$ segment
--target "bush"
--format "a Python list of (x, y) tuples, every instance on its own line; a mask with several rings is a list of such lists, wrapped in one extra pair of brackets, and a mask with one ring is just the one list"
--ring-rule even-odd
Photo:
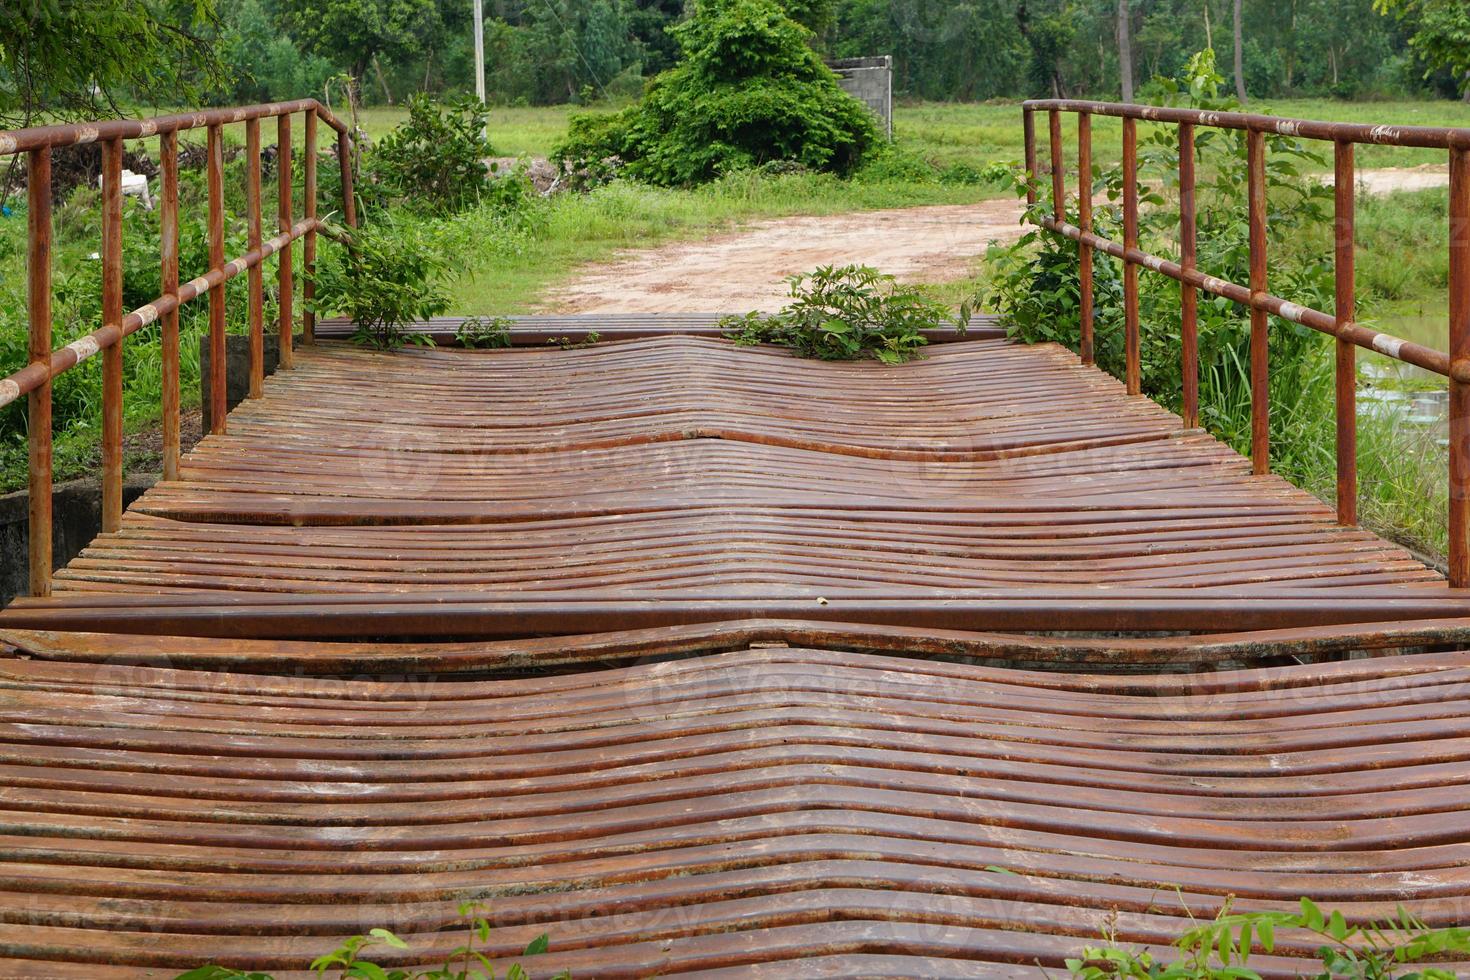
[(383, 215), (366, 227), (351, 230), (348, 248), (327, 250), (318, 264), (313, 311), (320, 315), (343, 314), (356, 323), (355, 341), (381, 349), (396, 349), (407, 343), (429, 345), (433, 341), (414, 327), (445, 312), (451, 303), (443, 285), (451, 270), (449, 261), (430, 232), (416, 223)]
[(825, 360), (852, 360), (870, 357), (893, 365), (915, 359), (927, 342), (922, 333), (954, 322), (962, 334), (970, 322), (970, 304), (965, 304), (956, 317), (947, 307), (916, 292), (897, 288), (896, 280), (869, 267), (849, 266), (841, 268), (827, 267), (788, 279), (793, 302), (776, 315), (753, 313), (720, 321), (722, 329), (740, 345), (768, 343), (788, 347), (807, 357)]
[(406, 200), (440, 212), (456, 212), (474, 205), (485, 191), (491, 174), (485, 160), (495, 152), (484, 134), (488, 118), (486, 108), (475, 99), (459, 99), (446, 106), (435, 103), (424, 95), (416, 95), (408, 101), (409, 119), (382, 139), (369, 153), (364, 169), (369, 186), (363, 190), (365, 197), (372, 192), (381, 198)]
[(554, 152), (570, 170), (580, 170), (614, 158), (623, 162), (629, 175), (668, 187), (705, 183), (728, 171), (760, 167), (774, 161), (791, 161), (813, 170), (850, 173), (880, 138), (867, 108), (841, 90), (835, 76), (808, 45), (812, 33), (791, 19), (774, 0), (699, 0), (692, 19), (674, 29), (685, 54), (682, 63), (652, 80), (643, 101), (613, 115), (574, 115), (566, 142)]

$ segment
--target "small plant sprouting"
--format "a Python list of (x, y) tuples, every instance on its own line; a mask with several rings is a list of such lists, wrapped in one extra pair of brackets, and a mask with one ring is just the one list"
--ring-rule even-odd
[[(409, 944), (387, 929), (374, 928), (368, 934), (351, 937), (336, 949), (317, 958), (311, 964), (310, 969), (324, 979), (333, 974), (336, 980), (529, 980), (529, 974), (520, 963), (511, 964), (501, 978), (497, 978), (493, 962), (480, 950), (490, 937), (492, 926), (485, 916), (487, 909), (479, 902), (464, 902), (458, 908), (459, 915), (466, 923), (468, 935), (465, 943), (451, 951), (443, 967), (424, 971), (386, 969), (361, 958), (361, 954), (375, 946), (382, 946), (398, 950), (409, 950)], [(175, 980), (275, 980), (270, 974), (259, 972), (244, 972), (216, 965), (206, 965), (179, 975)], [(523, 956), (532, 957), (547, 953), (550, 938), (544, 933), (531, 942), (523, 952)], [(571, 972), (561, 971), (550, 980), (571, 980)]]
[(951, 324), (963, 335), (974, 311), (974, 302), (965, 302), (957, 312), (913, 290), (899, 288), (896, 279), (869, 267), (852, 265), (843, 267), (825, 267), (789, 278), (791, 302), (778, 313), (768, 315), (757, 312), (723, 319), (719, 325), (728, 337), (742, 345), (773, 344), (793, 349), (806, 357), (827, 360), (850, 360), (873, 358), (889, 365), (917, 359), (927, 342), (923, 332)]
[(473, 349), (500, 349), (512, 347), (511, 331), (515, 322), (509, 317), (474, 317), (465, 319), (456, 331), (456, 339), (462, 347)]
[(1338, 911), (1326, 913), (1308, 898), (1300, 899), (1300, 912), (1233, 913), (1228, 899), (1216, 920), (1190, 929), (1173, 944), (1182, 954), (1175, 962), (1164, 964), (1146, 950), (1125, 948), (1117, 941), (1116, 912), (1103, 929), (1104, 946), (1086, 948), (1080, 957), (1067, 960), (1067, 967), (1074, 980), (1261, 980), (1248, 963), (1256, 948), (1268, 954), (1275, 952), (1277, 930), (1302, 930), (1323, 941), (1316, 951), (1322, 967), (1313, 980), (1455, 980), (1456, 973), (1441, 968), (1412, 966), (1427, 957), (1447, 955), (1457, 958), (1470, 953), (1470, 927), (1433, 930), (1401, 906), (1395, 919), (1383, 923), (1354, 926)]
[(591, 331), (585, 335), (584, 339), (578, 341), (568, 336), (553, 339), (548, 341), (548, 345), (558, 347), (563, 350), (573, 350), (591, 347), (600, 342), (601, 336), (597, 331)]

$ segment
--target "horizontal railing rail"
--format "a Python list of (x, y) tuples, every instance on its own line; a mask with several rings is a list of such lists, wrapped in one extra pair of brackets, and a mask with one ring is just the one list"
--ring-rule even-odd
[[(29, 448), (29, 583), (32, 596), (50, 595), (52, 571), (52, 384), (57, 377), (100, 354), (102, 358), (101, 517), (104, 532), (119, 529), (123, 507), (122, 483), (123, 351), (125, 338), (155, 321), (161, 324), (163, 478), (178, 479), (180, 450), (179, 308), (201, 296), (209, 296), (210, 432), (225, 433), (227, 412), (226, 283), (242, 274), (248, 275), (249, 395), (260, 396), (264, 377), (263, 264), (278, 255), (280, 367), (292, 367), (294, 274), (291, 245), (302, 239), (304, 309), (301, 314), (303, 341), (313, 343), (314, 317), (311, 310), (317, 234), (329, 232), (317, 215), (317, 133), (319, 120), (336, 132), (344, 224), (356, 227), (350, 129), (314, 99), (169, 115), (146, 120), (116, 120), (39, 127), (0, 133), (0, 156), (25, 154), (28, 219), (27, 285), (29, 342), (27, 366), (0, 380), (0, 408), (26, 396)], [(52, 342), (52, 149), (91, 143), (101, 144), (101, 228), (102, 314), (99, 328), (58, 349)], [(160, 296), (151, 303), (124, 313), (122, 279), (122, 164), (124, 141), (159, 138), (160, 190)], [(180, 285), (178, 262), (179, 224), (178, 133), (206, 129), (209, 267), (202, 275)], [(227, 260), (224, 254), (223, 128), (243, 123), (246, 140), (247, 252)], [(261, 203), (261, 119), (277, 119), (278, 234), (263, 241)], [(298, 221), (293, 208), (292, 117), (299, 113), (304, 117), (303, 215)]]
[[(1198, 293), (1202, 291), (1247, 306), (1251, 317), (1251, 455), (1255, 474), (1269, 474), (1269, 315), (1274, 315), (1334, 337), (1338, 520), (1346, 526), (1358, 524), (1356, 349), (1365, 348), (1447, 378), (1449, 385), (1449, 581), (1454, 588), (1470, 588), (1470, 129), (1365, 125), (1290, 119), (1254, 114), (1070, 100), (1033, 100), (1022, 104), (1028, 205), (1038, 204), (1036, 112), (1047, 113), (1053, 212), (1037, 219), (1041, 227), (1079, 243), (1080, 355), (1085, 364), (1094, 361), (1093, 255), (1098, 251), (1123, 261), (1125, 381), (1130, 395), (1141, 392), (1140, 329), (1138, 270), (1144, 267), (1181, 283), (1182, 417), (1187, 429), (1199, 426)], [(1450, 182), (1448, 349), (1438, 351), (1356, 322), (1355, 259), (1355, 148), (1360, 144), (1446, 149)], [(1267, 256), (1266, 158), (1268, 134), (1328, 142), (1334, 146), (1335, 302), (1332, 314), (1270, 294)], [(1197, 268), (1196, 129), (1202, 127), (1246, 132), (1250, 270), (1248, 285), (1226, 281)], [(1179, 257), (1171, 260), (1139, 249), (1138, 121), (1178, 127)], [(1096, 115), (1122, 119), (1123, 242), (1098, 235), (1093, 226), (1091, 118)], [(1077, 224), (1068, 222), (1061, 114), (1077, 115)]]

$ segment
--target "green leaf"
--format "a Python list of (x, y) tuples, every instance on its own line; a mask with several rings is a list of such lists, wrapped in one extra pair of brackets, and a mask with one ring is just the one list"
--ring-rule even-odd
[(542, 934), (532, 941), (526, 948), (524, 952), (524, 956), (534, 956), (543, 954), (547, 952), (549, 948), (549, 934)]
[(369, 936), (384, 944), (397, 949), (405, 950), (409, 948), (408, 944), (389, 930), (381, 928), (375, 928), (369, 931)]

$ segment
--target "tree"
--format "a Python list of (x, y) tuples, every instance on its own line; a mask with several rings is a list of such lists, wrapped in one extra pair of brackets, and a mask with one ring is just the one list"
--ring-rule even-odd
[(202, 86), (218, 82), (221, 67), (205, 35), (216, 19), (215, 0), (195, 0), (186, 6), (160, 0), (87, 0), (83, 2), (13, 2), (0, 4), (0, 129), (29, 126), (40, 113), (65, 118), (121, 114), (119, 98), (176, 105), (195, 97)]
[(1457, 81), (1463, 97), (1470, 103), (1470, 6), (1462, 0), (1375, 0), (1374, 7), (1380, 13), (1394, 15), (1414, 29), (1409, 44), (1430, 67), (1448, 70)]
[(723, 173), (786, 161), (814, 170), (849, 173), (880, 139), (868, 108), (842, 91), (834, 74), (810, 47), (811, 32), (791, 19), (775, 0), (699, 0), (692, 18), (675, 29), (684, 54), (682, 62), (650, 83), (643, 101), (613, 115), (574, 115), (567, 140), (554, 155), (575, 167), (598, 167), (613, 157), (626, 163), (628, 174), (662, 185), (687, 186), (710, 181)]
[(1134, 82), (1131, 37), (1130, 10), (1128, 0), (1118, 0), (1118, 9), (1117, 30), (1122, 96), (1123, 101), (1131, 103), (1134, 97)]
[(1234, 57), (1234, 70), (1237, 99), (1244, 105), (1247, 101), (1247, 97), (1244, 72), (1244, 50), (1242, 4), (1242, 0), (1234, 0), (1233, 15)]
[(427, 47), (440, 31), (441, 23), (435, 0), (280, 0), (278, 10), (281, 26), (303, 50), (326, 58), (347, 69), (353, 80), (354, 97), (366, 72), (377, 58), (407, 58)]

